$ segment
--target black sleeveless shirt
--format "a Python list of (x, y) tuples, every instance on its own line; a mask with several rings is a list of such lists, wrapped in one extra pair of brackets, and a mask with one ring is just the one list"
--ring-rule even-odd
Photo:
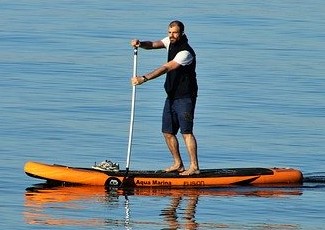
[(168, 62), (174, 59), (174, 58), (178, 52), (186, 50), (186, 51), (190, 52), (193, 57), (193, 61), (188, 65), (184, 66), (180, 66), (180, 67), (167, 73), (166, 79), (164, 87), (169, 99), (189, 98), (193, 98), (197, 97), (198, 88), (195, 69), (196, 67), (196, 55), (193, 49), (189, 46), (187, 37), (184, 34), (179, 41), (174, 44), (170, 44), (168, 52)]

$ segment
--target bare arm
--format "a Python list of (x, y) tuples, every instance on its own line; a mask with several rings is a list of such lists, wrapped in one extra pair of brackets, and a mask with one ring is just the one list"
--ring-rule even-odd
[(168, 72), (178, 68), (181, 65), (176, 62), (172, 60), (161, 66), (149, 73), (143, 76), (141, 76), (133, 77), (131, 80), (133, 85), (140, 85), (145, 82), (156, 78)]
[(145, 49), (158, 49), (165, 48), (165, 47), (162, 41), (161, 40), (153, 41), (141, 41), (137, 39), (135, 39), (131, 41), (131, 46), (135, 47), (139, 47)]

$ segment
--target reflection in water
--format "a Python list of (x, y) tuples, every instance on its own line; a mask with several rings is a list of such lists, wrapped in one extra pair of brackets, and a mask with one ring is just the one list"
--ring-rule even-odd
[[(235, 187), (231, 188), (205, 189), (173, 189), (139, 188), (127, 191), (123, 190), (106, 190), (102, 187), (96, 186), (60, 187), (48, 187), (43, 184), (27, 189), (25, 196), (25, 210), (23, 214), (26, 222), (31, 225), (81, 226), (91, 227), (102, 226), (110, 226), (128, 229), (155, 226), (159, 228), (166, 225), (168, 229), (196, 229), (200, 227), (210, 228), (229, 228), (228, 224), (204, 223), (197, 223), (196, 210), (200, 200), (202, 200), (206, 197), (246, 196), (263, 197), (270, 197), (274, 198), (286, 196), (299, 195), (303, 194), (299, 188)], [(138, 220), (132, 219), (132, 200), (128, 199), (133, 196), (137, 196), (145, 200), (152, 197), (163, 197), (171, 200), (156, 216), (162, 217), (162, 220)], [(296, 229), (296, 226), (282, 226), (277, 225), (276, 228), (289, 229)], [(91, 212), (91, 217), (98, 216), (97, 218), (91, 218), (87, 217), (87, 212)], [(266, 224), (266, 227), (276, 227)]]
[[(168, 206), (164, 209), (163, 209), (161, 214), (169, 225), (169, 229), (177, 229), (181, 228), (180, 224), (178, 220), (177, 210), (180, 209), (180, 204), (182, 200), (182, 196), (179, 195), (171, 197), (171, 201), (170, 206)], [(187, 201), (187, 205), (184, 211), (184, 217), (185, 221), (184, 225), (185, 229), (196, 229), (198, 226), (195, 220), (195, 212), (199, 197), (198, 195), (192, 195), (194, 196), (189, 196)]]
[(130, 223), (130, 213), (129, 200), (127, 195), (125, 195), (125, 222), (124, 222), (126, 230), (127, 229), (132, 229), (128, 226), (132, 225)]
[(103, 189), (88, 187), (59, 187), (49, 188), (43, 186), (39, 187), (28, 188), (25, 194), (25, 210), (24, 214), (25, 220), (28, 224), (38, 225), (81, 226), (93, 226), (104, 225), (104, 220), (100, 218), (96, 219), (97, 218), (88, 219), (90, 218), (78, 218), (74, 215), (63, 217), (62, 213), (72, 214), (83, 209), (83, 204), (90, 200), (98, 199), (99, 202), (113, 205), (117, 203), (118, 196), (113, 194), (107, 195)]

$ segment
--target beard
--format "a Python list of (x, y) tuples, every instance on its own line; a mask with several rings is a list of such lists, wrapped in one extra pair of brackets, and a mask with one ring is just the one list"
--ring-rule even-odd
[(171, 44), (172, 42), (172, 44), (177, 42), (179, 40), (175, 38), (169, 38), (170, 42)]

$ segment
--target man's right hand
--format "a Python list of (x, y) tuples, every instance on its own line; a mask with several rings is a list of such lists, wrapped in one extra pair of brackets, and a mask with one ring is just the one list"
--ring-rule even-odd
[(131, 46), (134, 47), (140, 47), (140, 40), (136, 39), (132, 39), (134, 40), (131, 40)]

